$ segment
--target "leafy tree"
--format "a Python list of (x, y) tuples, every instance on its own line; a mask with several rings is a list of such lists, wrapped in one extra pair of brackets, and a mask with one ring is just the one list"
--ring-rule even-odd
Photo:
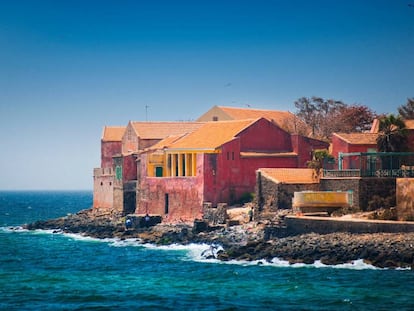
[(408, 98), (406, 104), (399, 107), (398, 106), (398, 111), (399, 113), (402, 117), (403, 118), (407, 120), (408, 119), (414, 119), (414, 97), (412, 98)]
[(362, 105), (347, 105), (341, 101), (330, 99), (326, 100), (319, 97), (301, 97), (294, 103), (297, 110), (296, 115), (307, 123), (312, 129), (312, 136), (324, 140), (329, 140), (333, 132), (362, 132), (370, 129), (371, 125), (377, 114), (367, 107)]
[(378, 117), (376, 113), (366, 106), (362, 105), (357, 105), (355, 104), (350, 106), (346, 106), (341, 109), (337, 117), (337, 124), (339, 124), (341, 128), (340, 131), (345, 133), (356, 132), (364, 132), (369, 131), (372, 125), (373, 120)]
[(332, 125), (332, 117), (338, 113), (345, 105), (343, 102), (330, 99), (328, 100), (318, 97), (313, 97), (309, 98), (303, 97), (294, 102), (297, 111), (296, 115), (300, 118), (304, 120), (312, 129), (312, 136), (323, 139), (328, 139), (331, 133), (330, 128), (331, 123)]
[(407, 141), (408, 143), (407, 130), (405, 124), (401, 116), (396, 116), (392, 114), (387, 116), (380, 119), (379, 130), (379, 135), (377, 139), (377, 147), (379, 151), (384, 152), (402, 152), (407, 150)]

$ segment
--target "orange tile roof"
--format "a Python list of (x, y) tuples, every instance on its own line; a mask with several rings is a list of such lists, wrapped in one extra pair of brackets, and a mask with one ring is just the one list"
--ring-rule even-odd
[(102, 141), (107, 141), (105, 142), (114, 141), (122, 141), (122, 138), (125, 131), (126, 127), (118, 126), (105, 126), (103, 130)]
[(232, 107), (218, 106), (219, 108), (233, 119), (237, 120), (246, 119), (255, 119), (263, 117), (267, 119), (276, 123), (280, 127), (286, 130), (290, 129), (296, 122), (300, 126), (306, 126), (306, 124), (292, 113), (288, 111), (268, 110), (261, 109), (241, 108)]
[(344, 141), (350, 144), (359, 145), (366, 145), (368, 144), (375, 145), (377, 144), (376, 140), (378, 136), (378, 133), (335, 133), (333, 134), (340, 138)]
[(225, 143), (235, 138), (241, 131), (258, 120), (233, 120), (231, 121), (222, 121), (208, 122), (198, 129), (175, 142), (169, 147), (172, 149), (179, 149), (183, 148), (188, 149), (215, 149), (221, 146)]
[(205, 123), (201, 122), (131, 122), (134, 129), (138, 136), (142, 139), (162, 139), (169, 136), (174, 135), (178, 135), (192, 132), (200, 127)]
[(406, 119), (408, 120), (404, 120), (405, 125), (407, 129), (411, 130), (414, 129), (414, 120), (412, 119)]
[(182, 135), (177, 135), (169, 136), (161, 140), (157, 143), (151, 146), (145, 150), (145, 151), (162, 149), (167, 148), (177, 141), (178, 140), (188, 134), (184, 134)]
[[(374, 119), (373, 122), (370, 132), (373, 133), (378, 133), (379, 131), (380, 120), (378, 119)], [(408, 130), (413, 130), (414, 128), (414, 119), (406, 119), (408, 120), (404, 120), (405, 125)]]
[(303, 184), (318, 183), (319, 180), (315, 173), (314, 169), (300, 168), (262, 168), (258, 170), (262, 173), (262, 175), (273, 180), (278, 183), (295, 184)]

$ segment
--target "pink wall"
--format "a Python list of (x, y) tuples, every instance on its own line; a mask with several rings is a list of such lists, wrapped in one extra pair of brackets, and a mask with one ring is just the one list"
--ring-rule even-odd
[(93, 203), (93, 208), (107, 209), (111, 209), (113, 206), (113, 175), (99, 175), (94, 176), (94, 180)]
[(112, 141), (107, 142), (101, 141), (101, 168), (108, 168), (112, 167), (113, 163), (111, 162), (113, 161), (112, 157), (117, 154), (121, 153), (122, 146), (122, 142), (118, 141), (119, 142), (110, 142)]
[[(203, 155), (197, 155), (197, 176), (193, 177), (166, 177), (162, 178), (152, 177), (143, 177), (139, 184), (139, 189), (137, 193), (137, 207), (135, 213), (140, 214), (154, 214), (163, 216), (164, 221), (169, 222), (190, 222), (202, 218), (203, 194), (203, 177), (201, 173), (201, 169), (203, 165)], [(141, 176), (145, 176), (146, 168), (146, 156), (144, 153), (141, 157), (141, 161), (144, 165), (140, 166), (141, 172)], [(168, 213), (166, 213), (166, 195), (168, 195)]]

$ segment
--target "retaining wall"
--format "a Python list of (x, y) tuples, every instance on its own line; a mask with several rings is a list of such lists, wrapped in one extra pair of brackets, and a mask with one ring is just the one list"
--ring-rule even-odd
[(383, 232), (394, 233), (401, 233), (414, 232), (414, 222), (404, 222), (388, 221), (370, 220), (344, 219), (323, 217), (293, 216), (285, 216), (286, 232), (289, 235), (295, 235), (315, 232), (313, 233), (325, 234), (337, 232), (362, 233), (379, 233)]

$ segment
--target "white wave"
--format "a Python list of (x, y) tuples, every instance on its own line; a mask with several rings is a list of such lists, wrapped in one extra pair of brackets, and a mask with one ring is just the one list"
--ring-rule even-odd
[(22, 228), (24, 227), (18, 226), (9, 226), (7, 227), (0, 227), (0, 231), (8, 233), (19, 232), (25, 232), (29, 231), (29, 230)]
[(117, 238), (109, 238), (107, 239), (103, 239), (103, 241), (108, 242), (110, 246), (117, 247), (134, 247), (141, 246), (143, 245), (141, 241), (141, 240), (135, 238), (125, 239), (122, 240)]

